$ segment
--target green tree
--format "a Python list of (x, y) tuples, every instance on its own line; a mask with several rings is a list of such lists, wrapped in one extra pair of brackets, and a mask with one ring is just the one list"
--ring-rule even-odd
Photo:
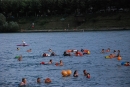
[(0, 14), (0, 31), (2, 31), (3, 25), (6, 21), (6, 17), (1, 13)]

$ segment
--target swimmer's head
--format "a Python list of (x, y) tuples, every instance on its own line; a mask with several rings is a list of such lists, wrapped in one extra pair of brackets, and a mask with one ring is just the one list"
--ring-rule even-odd
[(39, 77), (38, 79), (37, 77), (37, 83), (40, 83), (41, 82)]

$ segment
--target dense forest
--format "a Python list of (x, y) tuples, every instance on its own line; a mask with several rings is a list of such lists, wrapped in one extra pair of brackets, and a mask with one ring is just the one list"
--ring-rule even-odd
[(75, 13), (78, 14), (84, 14), (92, 12), (94, 13), (96, 12), (103, 11), (107, 12), (110, 11), (114, 11), (125, 10), (130, 9), (130, 4), (129, 6), (130, 0), (1, 0), (0, 3), (0, 12), (1, 12), (6, 16), (10, 16), (10, 15), (15, 17), (24, 16), (33, 16), (50, 15), (54, 15), (71, 14)]
[[(52, 16), (59, 15), (69, 15), (74, 14), (76, 16), (80, 16), (86, 14), (92, 13), (111, 12), (121, 12), (119, 11), (125, 12), (129, 12), (130, 10), (130, 4), (129, 6), (130, 0), (0, 0), (0, 9), (1, 17), (5, 16), (4, 20), (5, 19), (6, 21), (6, 18), (26, 17), (37, 16), (45, 16), (43, 15), (49, 16), (54, 15)], [(5, 23), (4, 24), (2, 19), (0, 19), (0, 26), (2, 30), (3, 26), (8, 25), (7, 22)], [(15, 24), (17, 24), (16, 22)]]

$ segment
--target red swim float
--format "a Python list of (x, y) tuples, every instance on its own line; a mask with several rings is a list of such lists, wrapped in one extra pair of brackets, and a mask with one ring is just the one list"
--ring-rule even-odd
[(60, 65), (58, 64), (60, 63), (55, 63), (56, 66)]
[(44, 62), (39, 63), (44, 65), (46, 63)]
[(70, 53), (71, 52), (74, 50), (66, 50), (66, 52)]
[(46, 78), (45, 81), (45, 83), (51, 83), (51, 79), (50, 78)]
[(76, 52), (75, 55), (77, 56), (81, 56), (84, 55), (80, 52)]

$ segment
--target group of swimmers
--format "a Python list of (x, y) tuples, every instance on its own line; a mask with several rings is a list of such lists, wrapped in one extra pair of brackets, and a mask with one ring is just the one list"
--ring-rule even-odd
[[(90, 74), (89, 72), (88, 74), (86, 70), (83, 70), (84, 77), (85, 76), (87, 77), (85, 78), (90, 78)], [(73, 74), (74, 77), (78, 77), (78, 71), (76, 69)]]
[[(53, 64), (52, 59), (49, 59), (51, 60), (47, 63), (43, 62), (39, 63), (43, 65), (48, 65)], [(58, 62), (54, 64), (57, 66), (63, 66), (63, 63), (61, 59), (59, 63)]]
[[(118, 51), (114, 50), (113, 53), (112, 52), (109, 56), (110, 58), (121, 57), (120, 52), (120, 50), (116, 50)], [(110, 52), (110, 48), (108, 48), (105, 52), (105, 49), (102, 49), (101, 53)], [(116, 53), (117, 51), (117, 55)]]
[[(20, 61), (22, 60), (22, 55), (16, 57), (19, 57), (17, 58), (19, 62)], [(28, 49), (27, 52), (32, 52), (32, 49)], [(21, 49), (17, 47), (17, 51)]]
[(90, 54), (90, 51), (86, 49), (81, 49), (81, 51), (74, 49), (71, 49), (64, 51), (63, 56), (72, 56), (74, 54), (76, 56), (81, 56), (85, 54)]
[(106, 49), (107, 50), (103, 49), (102, 49), (101, 53), (110, 52), (110, 48)]
[[(71, 56), (72, 51), (74, 54), (79, 54), (79, 52), (82, 52), (83, 56), (85, 54), (90, 54), (88, 53), (89, 51), (90, 50), (82, 49), (81, 50), (81, 51), (73, 49), (72, 50), (68, 50), (64, 51), (63, 55), (66, 56)], [(112, 54), (109, 55), (111, 59), (112, 58), (116, 57), (121, 56), (120, 54), (120, 50), (117, 51), (118, 52), (116, 56), (116, 51), (115, 49)], [(52, 53), (50, 55), (46, 53), (43, 53), (43, 57), (48, 56), (46, 55), (51, 56), (56, 56), (56, 55), (51, 49), (47, 50)], [(83, 70), (84, 77), (85, 76), (87, 77), (85, 78), (90, 78), (90, 73), (89, 73), (85, 70)], [(22, 83), (21, 81), (20, 86), (25, 85), (26, 85), (27, 82), (25, 78), (22, 78)], [(75, 70), (73, 74), (73, 77), (78, 77), (79, 75), (77, 70)], [(46, 83), (51, 83), (52, 82), (50, 78), (47, 78), (43, 81)], [(56, 67), (57, 66), (60, 65), (58, 66), (63, 66), (63, 63), (61, 59), (59, 63), (55, 63)], [(110, 52), (110, 48), (106, 49), (107, 50), (103, 49), (102, 49), (101, 53)], [(48, 63), (42, 62), (39, 64), (46, 64), (44, 65), (49, 64), (53, 64), (53, 62), (51, 58), (50, 61)], [(37, 83), (41, 83), (41, 79), (39, 78), (37, 78)], [(18, 60), (20, 61), (22, 57), (22, 54)], [(130, 63), (128, 62), (126, 62), (126, 65), (130, 65)], [(31, 52), (31, 49), (30, 49), (26, 52)]]
[[(115, 51), (117, 50), (113, 50), (113, 53), (109, 54), (109, 58), (117, 58), (115, 57), (120, 58), (117, 60), (121, 60), (120, 57), (121, 57), (120, 52), (120, 50)], [(102, 49), (101, 53), (110, 52), (110, 48), (106, 49), (108, 50)], [(130, 62), (127, 62), (123, 63), (123, 65), (128, 66), (130, 66)]]
[[(20, 84), (20, 86), (26, 86), (27, 85), (27, 81), (26, 78), (22, 78), (22, 80)], [(89, 73), (85, 70), (83, 70), (84, 77), (85, 76), (87, 77), (85, 78), (90, 78), (90, 73)], [(49, 78), (46, 78), (44, 81), (44, 83), (51, 83), (53, 81)], [(78, 76), (78, 71), (76, 69), (73, 74), (73, 77), (78, 77), (79, 75)], [(36, 81), (39, 85), (41, 82), (41, 78), (38, 77)]]
[[(20, 84), (18, 85), (21, 86), (22, 86), (22, 87), (27, 85), (27, 81), (26, 78), (22, 78), (22, 80)], [(46, 78), (44, 81), (44, 83), (51, 83), (51, 79), (50, 78)], [(41, 78), (38, 77), (36, 81), (39, 85), (41, 82)]]

